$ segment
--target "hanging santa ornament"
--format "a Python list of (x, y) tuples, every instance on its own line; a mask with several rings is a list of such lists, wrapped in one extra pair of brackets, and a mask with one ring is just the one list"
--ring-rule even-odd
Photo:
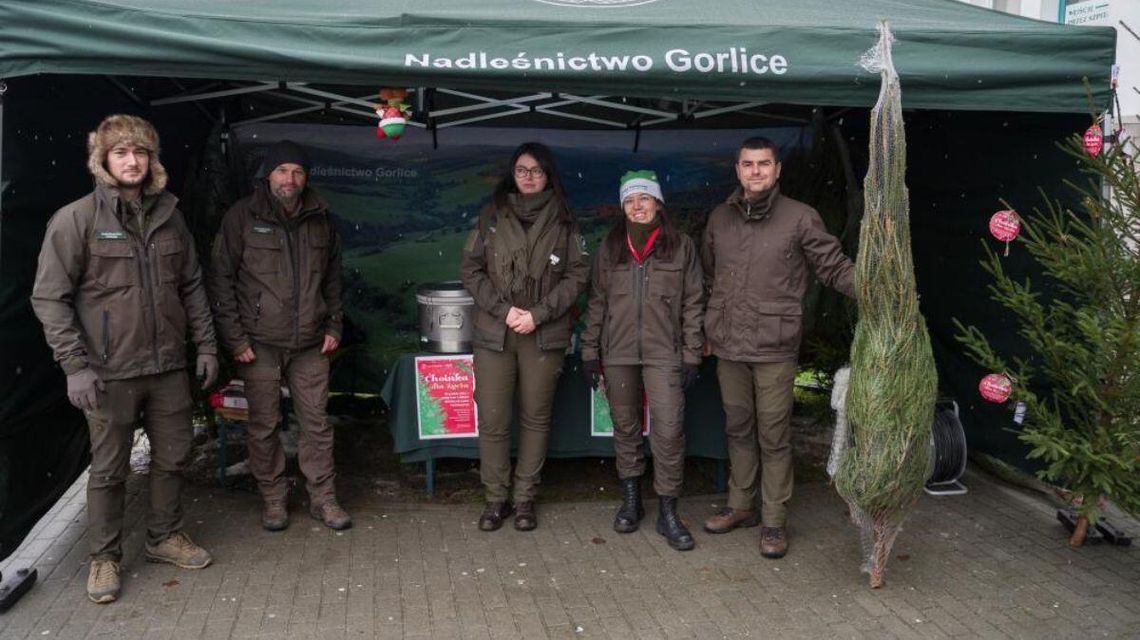
[(989, 221), (989, 231), (998, 240), (1006, 243), (1005, 252), (1005, 256), (1009, 256), (1009, 243), (1019, 235), (1020, 229), (1020, 219), (1016, 212), (1012, 210), (1001, 210), (993, 214)]
[(1085, 132), (1083, 138), (1083, 146), (1085, 151), (1091, 156), (1098, 156), (1102, 151), (1104, 144), (1104, 135), (1100, 126), (1094, 123)]
[(379, 93), (382, 104), (376, 105), (375, 112), (380, 119), (377, 130), (377, 137), (397, 140), (404, 132), (408, 119), (411, 114), (410, 106), (403, 101), (407, 96), (407, 89), (401, 88), (382, 88)]
[(983, 398), (987, 401), (995, 403), (1004, 403), (1010, 397), (1012, 390), (1012, 383), (1009, 377), (1004, 374), (988, 374), (982, 378), (979, 384), (979, 391)]

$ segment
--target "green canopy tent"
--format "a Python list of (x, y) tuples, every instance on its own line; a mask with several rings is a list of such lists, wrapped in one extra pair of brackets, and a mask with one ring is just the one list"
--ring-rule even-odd
[(952, 0), (857, 0), (841, 3), (824, 0), (721, 0), (697, 5), (677, 0), (449, 0), (433, 2), (342, 0), (333, 7), (309, 1), (149, 0), (6, 0), (0, 7), (0, 78), (36, 73), (76, 73), (278, 82), (315, 82), (372, 86), (381, 81), (395, 85), (484, 89), (541, 90), (833, 106), (870, 105), (878, 89), (874, 78), (855, 65), (881, 17), (890, 20), (896, 37), (906, 108), (1069, 112), (1082, 109), (1081, 76), (1104, 76), (1113, 60), (1115, 36), (1111, 28), (1074, 29), (975, 8)]
[[(160, 118), (163, 108), (192, 105), (213, 120), (210, 102), (262, 97), (253, 113), (224, 112), (229, 126), (255, 120), (340, 116), (375, 122), (371, 104), (378, 86), (414, 87), (416, 125), (435, 129), (500, 118), (616, 129), (690, 126), (727, 116), (808, 119), (811, 108), (866, 108), (875, 101), (879, 79), (857, 67), (859, 55), (873, 43), (878, 19), (891, 20), (906, 109), (925, 110), (910, 130), (940, 156), (958, 150), (943, 129), (974, 129), (993, 166), (1011, 157), (1001, 151), (1032, 132), (1005, 127), (1023, 114), (1079, 114), (1089, 110), (1081, 78), (1091, 78), (1096, 105), (1107, 100), (1106, 79), (1114, 57), (1115, 31), (1109, 28), (1074, 28), (1028, 20), (948, 0), (728, 0), (699, 4), (670, 0), (441, 0), (417, 3), (344, 0), (332, 6), (301, 0), (6, 0), (0, 4), (0, 121), (4, 114), (3, 80), (13, 87), (59, 77), (81, 89), (74, 95), (54, 87), (26, 104), (15, 89), (8, 95), (8, 124), (0, 141), (27, 138), (19, 154), (3, 148), (2, 184), (23, 182), (19, 196), (56, 187), (53, 149), (66, 149), (65, 161), (75, 160), (95, 109), (106, 112), (106, 88), (116, 86), (127, 108)], [(0, 239), (7, 238), (0, 260), (0, 492), (0, 556), (9, 554), (34, 522), (83, 467), (86, 445), (82, 417), (67, 407), (60, 375), (51, 367), (26, 301), (38, 238), (28, 220), (13, 220), (3, 201), (13, 190), (0, 193)], [(929, 188), (931, 201), (983, 207), (1008, 191), (995, 182), (974, 202)], [(964, 297), (983, 298), (980, 292), (954, 298), (941, 291), (923, 300), (926, 313), (951, 312)], [(940, 289), (954, 274), (937, 250), (928, 261), (929, 282)], [(66, 117), (32, 143), (26, 122), (44, 123), (35, 109)], [(1038, 129), (1050, 138), (1035, 142), (1042, 149), (1075, 119), (1062, 115)], [(181, 151), (171, 143), (203, 130), (161, 126), (168, 154)], [(955, 231), (936, 224), (930, 230), (930, 247), (942, 248)], [(1028, 171), (1052, 179), (1064, 168), (1024, 168), (1011, 182), (1025, 184)], [(930, 165), (931, 185), (941, 185), (946, 173)], [(955, 352), (945, 330), (941, 331), (942, 352)], [(973, 371), (961, 369), (963, 395)], [(93, 93), (92, 78), (111, 82)], [(41, 230), (46, 205), (36, 204)], [(13, 227), (28, 232), (17, 244)], [(940, 322), (930, 324), (938, 344)], [(961, 247), (978, 247), (976, 235)]]

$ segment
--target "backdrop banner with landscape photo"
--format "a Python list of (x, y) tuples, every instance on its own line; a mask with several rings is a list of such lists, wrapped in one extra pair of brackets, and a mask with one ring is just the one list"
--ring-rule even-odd
[(269, 144), (284, 138), (298, 142), (310, 152), (310, 183), (328, 200), (343, 238), (346, 317), (346, 348), (335, 370), (334, 389), (366, 393), (379, 391), (389, 366), (402, 353), (420, 351), (415, 290), (418, 285), (458, 279), (463, 243), (518, 144), (534, 140), (552, 147), (572, 206), (580, 222), (591, 253), (620, 210), (618, 203), (618, 178), (629, 169), (653, 169), (660, 178), (669, 213), (683, 230), (697, 234), (709, 210), (728, 196), (737, 184), (733, 164), (741, 140), (760, 133), (778, 141), (786, 154), (811, 143), (810, 129), (798, 127), (739, 130), (642, 131), (636, 153), (634, 131), (580, 131), (551, 129), (457, 128), (438, 131), (436, 148), (431, 133), (410, 127), (398, 141), (376, 138), (374, 127), (258, 124), (236, 130), (252, 175)]

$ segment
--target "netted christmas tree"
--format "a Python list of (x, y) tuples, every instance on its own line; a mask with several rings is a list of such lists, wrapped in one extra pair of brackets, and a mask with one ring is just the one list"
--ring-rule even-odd
[(930, 432), (936, 398), (937, 380), (928, 332), (919, 310), (910, 242), (908, 193), (905, 183), (906, 149), (899, 80), (891, 58), (892, 38), (887, 23), (880, 24), (880, 40), (864, 59), (864, 68), (881, 74), (881, 91), (871, 115), (869, 171), (865, 179), (865, 208), (856, 263), (855, 280), (859, 313), (851, 353), (851, 369), (846, 408), (851, 433), (835, 476), (836, 488), (848, 503), (852, 520), (860, 530), (864, 555), (863, 570), (869, 573), (871, 588), (881, 587), (889, 553), (902, 524), (921, 492), (930, 470)]
[(1031, 447), (1028, 456), (1046, 464), (1039, 476), (1064, 488), (1079, 517), (1069, 543), (1080, 547), (1090, 526), (1095, 525), (1107, 498), (1134, 514), (1140, 514), (1140, 218), (1140, 184), (1136, 162), (1122, 147), (1110, 147), (1095, 156), (1085, 152), (1081, 136), (1075, 136), (1059, 146), (1077, 161), (1090, 180), (1083, 186), (1068, 181), (1080, 204), (1079, 212), (1066, 207), (1058, 200), (1045, 197), (1044, 209), (1037, 208), (1022, 220), (1022, 234), (1018, 241), (1041, 268), (1044, 278), (1035, 285), (1029, 278), (1015, 280), (1003, 267), (1002, 258), (987, 245), (982, 267), (995, 279), (988, 288), (991, 296), (1015, 317), (1032, 357), (1002, 356), (976, 327), (967, 327), (956, 321), (958, 338), (972, 358), (988, 371), (1007, 374), (1014, 381), (1010, 400), (1025, 403), (1024, 425), (1019, 437)]

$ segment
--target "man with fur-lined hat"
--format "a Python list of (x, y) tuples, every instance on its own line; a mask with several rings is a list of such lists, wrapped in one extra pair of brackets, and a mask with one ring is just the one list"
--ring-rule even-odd
[(88, 137), (88, 168), (95, 180), (95, 191), (57, 211), (47, 224), (32, 295), (32, 305), (43, 326), (47, 342), (66, 375), (69, 402), (83, 411), (88, 422), (92, 456), (87, 491), (91, 560), (87, 587), (89, 599), (97, 603), (113, 602), (119, 595), (125, 489), (134, 430), (143, 427), (151, 443), (149, 506), (145, 555), (148, 561), (169, 563), (193, 570), (208, 566), (212, 557), (183, 532), (182, 473), (191, 452), (192, 428), (186, 344), (188, 335), (197, 348), (196, 373), (204, 390), (217, 376), (216, 342), (200, 266), (189, 229), (176, 206), (177, 198), (164, 189), (168, 176), (159, 161), (159, 137), (150, 122), (132, 115), (112, 115), (104, 119)]

